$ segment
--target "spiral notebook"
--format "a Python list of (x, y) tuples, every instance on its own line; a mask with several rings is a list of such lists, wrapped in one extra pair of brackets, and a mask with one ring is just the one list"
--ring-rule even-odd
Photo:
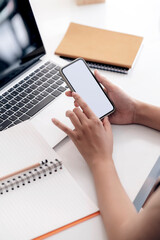
[(88, 219), (99, 214), (98, 208), (87, 196), (81, 189), (64, 166), (63, 162), (53, 149), (49, 147), (44, 140), (29, 122), (25, 122), (2, 132), (0, 138), (0, 207), (0, 239), (6, 240), (10, 239), (15, 240), (43, 239), (51, 235), (63, 230), (80, 222)]
[(143, 39), (143, 37), (112, 31), (107, 30), (83, 25), (75, 23), (70, 23), (70, 24), (62, 40), (54, 53), (65, 59), (70, 61), (76, 58), (81, 57), (85, 59), (90, 67), (93, 68), (121, 73), (128, 73), (128, 70), (132, 68), (134, 64), (136, 58), (141, 46)]

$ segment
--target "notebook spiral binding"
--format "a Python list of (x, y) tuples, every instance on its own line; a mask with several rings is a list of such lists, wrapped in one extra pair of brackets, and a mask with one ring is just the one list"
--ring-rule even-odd
[[(87, 63), (90, 68), (98, 69), (108, 71), (115, 72), (123, 74), (127, 74), (129, 70), (129, 68), (121, 67), (119, 66), (115, 66), (113, 65), (100, 63), (89, 61), (86, 60)], [(65, 60), (70, 61), (68, 62), (75, 60), (74, 58), (65, 57), (63, 56), (59, 56)]]
[(16, 189), (31, 183), (32, 182), (36, 181), (45, 177), (48, 175), (58, 171), (58, 169), (62, 169), (62, 162), (57, 159), (55, 159), (55, 162), (50, 162), (46, 159), (44, 162), (43, 160), (39, 166), (32, 169), (28, 170), (16, 175), (1, 181), (0, 182), (0, 193), (1, 195), (10, 191), (12, 191)]

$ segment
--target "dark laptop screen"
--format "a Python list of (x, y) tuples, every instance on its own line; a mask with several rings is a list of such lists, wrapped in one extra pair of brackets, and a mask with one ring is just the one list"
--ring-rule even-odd
[(30, 66), (42, 56), (45, 52), (44, 48), (37, 26), (28, 0), (0, 0), (0, 88), (1, 88), (19, 74)]

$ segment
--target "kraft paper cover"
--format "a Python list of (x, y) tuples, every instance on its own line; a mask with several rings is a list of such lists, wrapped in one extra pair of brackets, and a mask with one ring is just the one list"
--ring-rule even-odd
[(55, 54), (66, 57), (74, 58), (81, 57), (88, 61), (90, 61), (124, 67), (131, 68), (138, 51), (141, 45), (143, 38), (138, 36), (121, 33), (87, 26), (74, 23), (70, 23), (70, 24), (66, 33), (60, 44), (56, 50)]

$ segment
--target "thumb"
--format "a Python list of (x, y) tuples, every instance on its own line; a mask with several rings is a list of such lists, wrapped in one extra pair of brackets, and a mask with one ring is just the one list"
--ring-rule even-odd
[(103, 125), (106, 131), (107, 130), (111, 127), (110, 125), (110, 121), (109, 123), (108, 117), (105, 117), (103, 120)]
[(106, 89), (107, 90), (111, 91), (110, 90), (115, 86), (103, 76), (100, 74), (98, 70), (95, 70), (94, 73), (96, 78)]

